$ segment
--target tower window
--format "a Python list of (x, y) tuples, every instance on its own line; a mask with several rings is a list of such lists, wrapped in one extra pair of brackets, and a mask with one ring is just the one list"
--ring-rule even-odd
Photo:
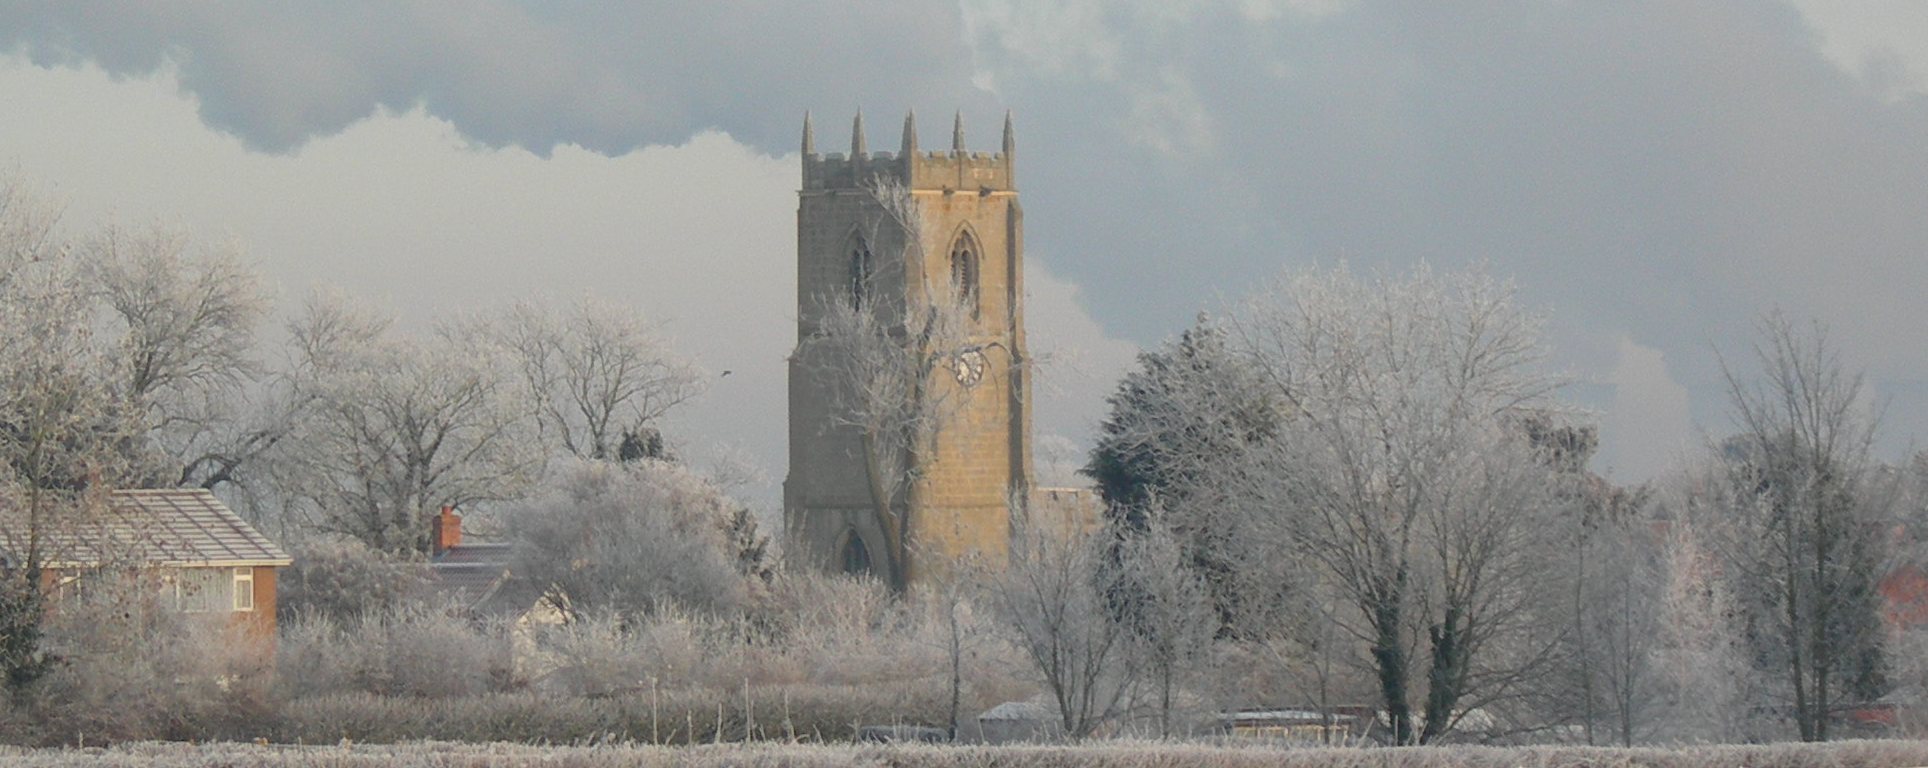
[(844, 542), (839, 553), (839, 565), (842, 573), (854, 575), (867, 574), (871, 573), (871, 559), (866, 546), (854, 529), (844, 533)]
[(861, 239), (857, 239), (849, 254), (849, 284), (852, 308), (864, 307), (871, 278), (872, 256), (867, 244)]
[(955, 299), (969, 309), (970, 316), (974, 319), (979, 318), (979, 273), (978, 250), (969, 235), (967, 234), (959, 237), (951, 252), (951, 279)]

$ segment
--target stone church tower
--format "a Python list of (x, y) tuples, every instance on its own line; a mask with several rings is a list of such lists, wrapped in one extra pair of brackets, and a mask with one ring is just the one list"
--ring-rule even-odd
[[(889, 543), (874, 507), (860, 434), (839, 411), (838, 382), (804, 353), (829, 302), (846, 302), (895, 317), (928, 305), (929, 297), (950, 290), (968, 310), (965, 338), (950, 355), (937, 355), (928, 384), (949, 399), (932, 455), (916, 462), (920, 469), (892, 503), (894, 519), (903, 521), (907, 551), (904, 581), (914, 581), (965, 555), (1001, 564), (1008, 550), (1012, 526), (1007, 499), (1026, 499), (1031, 491), (1030, 376), (1023, 324), (1022, 216), (1013, 182), (1014, 139), (1007, 114), (1001, 153), (967, 152), (959, 117), (949, 151), (919, 151), (913, 115), (905, 119), (900, 152), (868, 152), (861, 114), (854, 120), (850, 153), (817, 154), (808, 115), (804, 122), (798, 217), (798, 354), (791, 358), (789, 374), (789, 474), (784, 486), (785, 518), (792, 553), (801, 561), (832, 571), (884, 573)], [(915, 203), (919, 236), (912, 243), (875, 194), (880, 180), (901, 187)]]

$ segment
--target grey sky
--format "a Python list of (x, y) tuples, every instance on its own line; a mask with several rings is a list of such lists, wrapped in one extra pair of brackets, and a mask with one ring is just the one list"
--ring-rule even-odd
[[(813, 108), (827, 151), (858, 104), (870, 109), (873, 147), (893, 147), (902, 109), (916, 106), (933, 132), (961, 107), (972, 146), (991, 149), (1002, 109), (1016, 113), (1028, 244), (1080, 345), (1093, 347), (1090, 381), (1065, 386), (1064, 433), (1087, 421), (1129, 348), (1107, 336), (1149, 344), (1181, 327), (1198, 310), (1287, 265), (1487, 261), (1552, 313), (1556, 357), (1587, 381), (1574, 394), (1605, 412), (1606, 461), (1633, 478), (1657, 472), (1700, 425), (1723, 430), (1715, 349), (1740, 350), (1752, 319), (1773, 306), (1829, 323), (1890, 402), (1892, 445), (1928, 427), (1928, 365), (1913, 341), (1928, 335), (1928, 314), (1916, 299), (1928, 282), (1928, 190), (1927, 3), (1758, 0), (1426, 3), (1322, 0), (1060, 2), (871, 0), (839, 3), (720, 2), (665, 8), (635, 4), (445, 3), (0, 3), (0, 45), (26, 57), (8, 64), (8, 103), (45, 106), (0, 118), (1, 137), (34, 175), (69, 186), (79, 206), (152, 212), (239, 231), (290, 286), (332, 280), (410, 294), (434, 287), (471, 302), (533, 285), (551, 293), (604, 292), (643, 304), (693, 336), (713, 323), (736, 328), (685, 344), (714, 369), (771, 367), (755, 397), (761, 422), (724, 426), (705, 410), (689, 415), (694, 429), (780, 453), (780, 357), (790, 338), (762, 330), (784, 321), (799, 114)], [(177, 181), (139, 181), (76, 152), (70, 164), (48, 158), (114, 130), (55, 108), (102, 88), (95, 119), (131, 123), (187, 110), (238, 145), (190, 125), (148, 152), (182, 159)], [(287, 211), (251, 190), (222, 192), (221, 162), (286, 179)], [(752, 281), (754, 306), (718, 286)], [(168, 107), (169, 88), (193, 98)]]

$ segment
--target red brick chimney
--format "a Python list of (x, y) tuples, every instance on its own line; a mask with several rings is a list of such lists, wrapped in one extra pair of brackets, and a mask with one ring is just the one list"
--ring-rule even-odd
[(439, 556), (449, 549), (459, 544), (461, 539), (461, 517), (454, 513), (451, 506), (444, 505), (437, 516), (432, 521), (432, 555)]

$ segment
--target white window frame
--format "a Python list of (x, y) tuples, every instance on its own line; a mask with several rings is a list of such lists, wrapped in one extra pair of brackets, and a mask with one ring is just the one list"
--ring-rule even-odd
[(243, 566), (232, 568), (232, 610), (236, 612), (251, 612), (255, 609), (253, 594), (254, 575), (252, 567)]

